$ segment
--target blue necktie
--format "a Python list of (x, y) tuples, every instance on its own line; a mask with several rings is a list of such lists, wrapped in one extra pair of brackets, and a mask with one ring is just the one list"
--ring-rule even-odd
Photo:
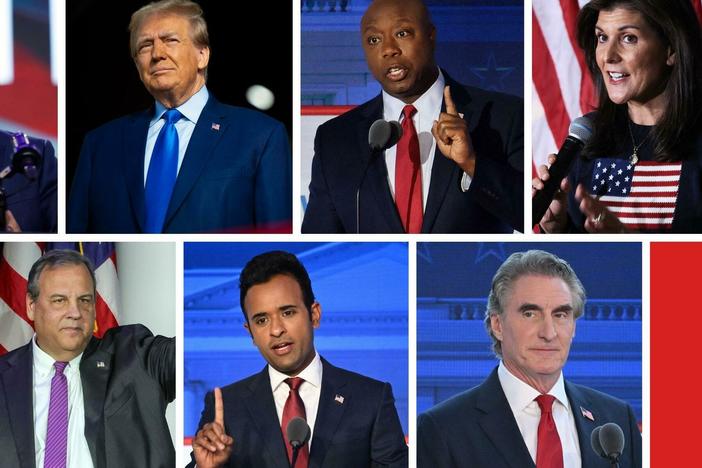
[(149, 166), (145, 189), (146, 216), (145, 233), (162, 233), (166, 213), (175, 183), (177, 172), (179, 141), (175, 124), (183, 115), (176, 109), (170, 109), (162, 115), (166, 122), (160, 131), (155, 144)]

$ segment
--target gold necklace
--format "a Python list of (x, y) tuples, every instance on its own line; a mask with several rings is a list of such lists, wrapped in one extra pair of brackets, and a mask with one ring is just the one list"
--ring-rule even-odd
[(636, 144), (631, 125), (631, 121), (627, 118), (627, 124), (633, 147), (633, 151), (629, 158), (629, 163), (633, 165), (637, 164), (639, 160), (638, 151), (643, 145), (647, 140), (649, 135), (650, 135), (651, 131), (648, 132), (644, 138), (638, 145)]

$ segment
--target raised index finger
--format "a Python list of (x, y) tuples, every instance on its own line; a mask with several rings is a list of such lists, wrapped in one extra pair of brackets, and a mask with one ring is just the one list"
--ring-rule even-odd
[(454, 102), (452, 98), (450, 90), (450, 86), (445, 86), (444, 91), (444, 99), (446, 107), (446, 113), (450, 115), (458, 115), (458, 113)]
[(216, 386), (214, 390), (215, 404), (215, 420), (213, 421), (224, 427), (223, 414), (223, 405), (222, 398), (221, 389)]

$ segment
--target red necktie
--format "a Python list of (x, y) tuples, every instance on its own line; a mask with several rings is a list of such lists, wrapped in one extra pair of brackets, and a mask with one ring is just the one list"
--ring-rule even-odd
[[(292, 447), (287, 437), (287, 428), (288, 424), (293, 418), (298, 417), (306, 420), (306, 413), (304, 404), (298, 392), (300, 385), (305, 381), (299, 377), (285, 379), (285, 383), (290, 386), (290, 391), (284, 407), (282, 418), (282, 425), (281, 427), (287, 451), (289, 462), (292, 463)], [(308, 444), (304, 444), (299, 450), (295, 466), (297, 468), (308, 468), (309, 458), (309, 453)]]
[(537, 396), (536, 400), (541, 410), (541, 416), (538, 428), (536, 468), (563, 468), (563, 458), (561, 442), (557, 430), (555, 422), (553, 418), (552, 409), (555, 397), (551, 395), (544, 394)]
[(413, 105), (408, 105), (403, 108), (404, 119), (402, 123), (403, 134), (397, 144), (395, 170), (395, 201), (405, 232), (410, 233), (421, 233), (423, 211), (422, 206), (422, 184), (420, 156), (418, 137), (411, 117), (417, 111)]

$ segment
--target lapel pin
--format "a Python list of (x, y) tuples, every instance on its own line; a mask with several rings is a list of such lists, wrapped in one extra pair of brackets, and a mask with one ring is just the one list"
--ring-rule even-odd
[(336, 394), (338, 395), (335, 395), (334, 399), (337, 404), (342, 405), (344, 402), (344, 397), (340, 395)]
[(584, 417), (594, 422), (594, 420), (595, 420), (593, 415), (590, 411), (586, 409), (581, 406), (580, 409), (583, 417)]
[(96, 366), (98, 368), (105, 368), (105, 363), (102, 361), (97, 361)]
[(220, 124), (218, 123), (212, 123), (211, 128), (212, 130), (219, 131), (220, 129)]

